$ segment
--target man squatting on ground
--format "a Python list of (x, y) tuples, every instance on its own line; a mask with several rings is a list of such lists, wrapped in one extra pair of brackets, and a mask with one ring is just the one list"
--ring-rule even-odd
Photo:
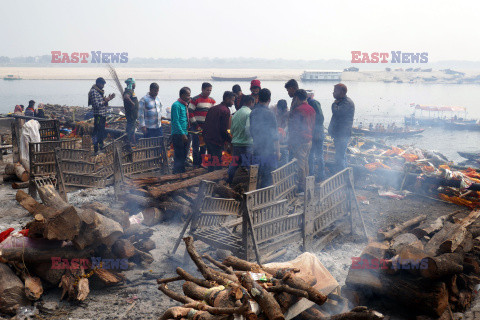
[(92, 106), (94, 118), (93, 140), (94, 148), (94, 152), (97, 153), (104, 148), (104, 140), (106, 136), (105, 128), (106, 120), (106, 109), (108, 105), (108, 102), (112, 100), (115, 96), (115, 94), (111, 94), (107, 97), (104, 96), (104, 91), (103, 89), (106, 82), (102, 77), (96, 79), (96, 83), (92, 87), (89, 92), (88, 97), (88, 105)]

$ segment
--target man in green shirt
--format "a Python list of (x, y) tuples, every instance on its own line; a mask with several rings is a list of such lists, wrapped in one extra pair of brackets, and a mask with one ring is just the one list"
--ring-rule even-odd
[(243, 106), (233, 115), (232, 119), (231, 130), (233, 150), (232, 161), (229, 166), (227, 183), (232, 183), (235, 173), (239, 166), (249, 166), (251, 161), (253, 151), (252, 148), (253, 141), (250, 135), (250, 114), (255, 102), (255, 98), (252, 96), (244, 96), (242, 100)]
[(174, 152), (174, 162), (173, 173), (181, 173), (185, 172), (185, 164), (189, 149), (188, 128), (188, 105), (190, 101), (191, 91), (187, 86), (180, 89), (179, 96), (181, 97), (171, 106), (171, 135)]

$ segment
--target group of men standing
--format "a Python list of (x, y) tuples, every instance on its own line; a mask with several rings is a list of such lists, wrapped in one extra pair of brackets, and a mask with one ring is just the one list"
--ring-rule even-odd
[[(318, 183), (326, 178), (323, 154), (324, 134), (324, 118), (320, 104), (313, 96), (313, 92), (300, 89), (296, 80), (291, 79), (284, 85), (292, 100), (289, 112), (286, 100), (280, 100), (274, 111), (269, 107), (271, 100), (270, 89), (262, 88), (259, 80), (253, 80), (250, 87), (251, 95), (243, 94), (239, 85), (235, 85), (231, 91), (225, 91), (219, 104), (211, 97), (212, 85), (207, 82), (203, 83), (200, 94), (191, 98), (191, 90), (187, 86), (180, 89), (178, 98), (171, 107), (171, 140), (174, 151), (174, 173), (184, 172), (190, 145), (192, 146), (193, 166), (207, 166), (210, 171), (229, 166), (227, 182), (232, 183), (236, 170), (240, 166), (248, 167), (253, 164), (259, 164), (259, 189), (272, 184), (271, 172), (277, 168), (281, 159), (280, 142), (286, 142), (290, 161), (297, 158), (298, 168), (298, 188), (301, 193), (304, 189), (306, 176), (313, 175)], [(127, 121), (127, 134), (131, 143), (135, 143), (135, 123), (138, 117), (140, 129), (146, 137), (157, 137), (163, 135), (161, 125), (164, 111), (158, 97), (159, 86), (155, 83), (150, 84), (150, 92), (139, 101), (135, 95), (135, 80), (130, 78), (126, 81), (127, 87), (123, 96)], [(347, 88), (344, 84), (336, 84), (332, 95), (336, 98), (332, 106), (332, 117), (328, 130), (335, 143), (335, 172), (346, 168), (346, 149), (350, 139), (355, 107), (353, 101), (346, 96)], [(106, 107), (115, 94), (105, 97), (103, 90), (105, 80), (99, 77), (89, 93), (89, 103), (93, 108), (95, 118), (94, 139), (95, 153), (103, 148), (105, 113)], [(232, 161), (228, 163), (224, 162), (223, 152), (226, 144), (231, 144)]]
[[(165, 114), (163, 107), (158, 96), (160, 86), (156, 83), (152, 83), (147, 94), (139, 100), (135, 93), (135, 81), (132, 77), (125, 81), (126, 85), (123, 96), (125, 112), (125, 116), (127, 121), (126, 132), (128, 139), (130, 150), (135, 141), (135, 126), (138, 119), (139, 128), (146, 138), (159, 137), (163, 137), (162, 126), (162, 120)], [(116, 96), (113, 93), (105, 97), (104, 86), (106, 82), (103, 78), (97, 78), (95, 85), (93, 85), (88, 94), (88, 105), (92, 106), (94, 118), (94, 127), (92, 136), (95, 154), (103, 151), (106, 134), (105, 127), (108, 103)]]

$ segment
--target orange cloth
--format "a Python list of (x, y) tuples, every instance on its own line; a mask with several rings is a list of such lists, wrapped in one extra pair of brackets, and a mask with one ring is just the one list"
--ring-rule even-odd
[(480, 202), (475, 203), (466, 199), (454, 196), (450, 197), (449, 196), (444, 194), (440, 194), (440, 198), (445, 201), (453, 203), (461, 206), (465, 206), (471, 209), (474, 209), (480, 206)]
[(370, 171), (374, 171), (379, 168), (382, 168), (390, 170), (391, 169), (390, 167), (383, 164), (384, 163), (376, 162), (372, 162), (374, 163), (369, 163), (365, 165), (365, 168), (369, 170)]
[(393, 145), (392, 149), (388, 150), (385, 154), (387, 156), (395, 155), (399, 155), (403, 152), (405, 151), (401, 149), (394, 146)]
[(418, 160), (418, 156), (417, 156), (413, 154), (402, 154), (404, 155), (400, 155), (408, 162), (415, 162), (413, 161)]

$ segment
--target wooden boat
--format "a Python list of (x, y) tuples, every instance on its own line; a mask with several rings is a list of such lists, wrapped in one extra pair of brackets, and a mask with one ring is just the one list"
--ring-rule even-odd
[(446, 129), (457, 130), (459, 130), (480, 131), (480, 124), (477, 124), (476, 120), (457, 122), (446, 122), (444, 125)]
[(20, 80), (23, 78), (18, 77), (20, 76), (12, 75), (8, 75), (4, 77), (3, 80)]
[(480, 151), (478, 152), (464, 152), (458, 151), (457, 153), (462, 157), (467, 159), (470, 160), (474, 161), (480, 159)]
[(377, 137), (385, 138), (386, 137), (399, 138), (403, 138), (421, 134), (426, 129), (418, 129), (399, 132), (387, 132), (371, 131), (368, 129), (353, 127), (352, 130), (354, 134), (362, 135), (366, 136)]
[(251, 81), (257, 79), (257, 76), (251, 77), (225, 77), (211, 76), (212, 80), (217, 81)]

